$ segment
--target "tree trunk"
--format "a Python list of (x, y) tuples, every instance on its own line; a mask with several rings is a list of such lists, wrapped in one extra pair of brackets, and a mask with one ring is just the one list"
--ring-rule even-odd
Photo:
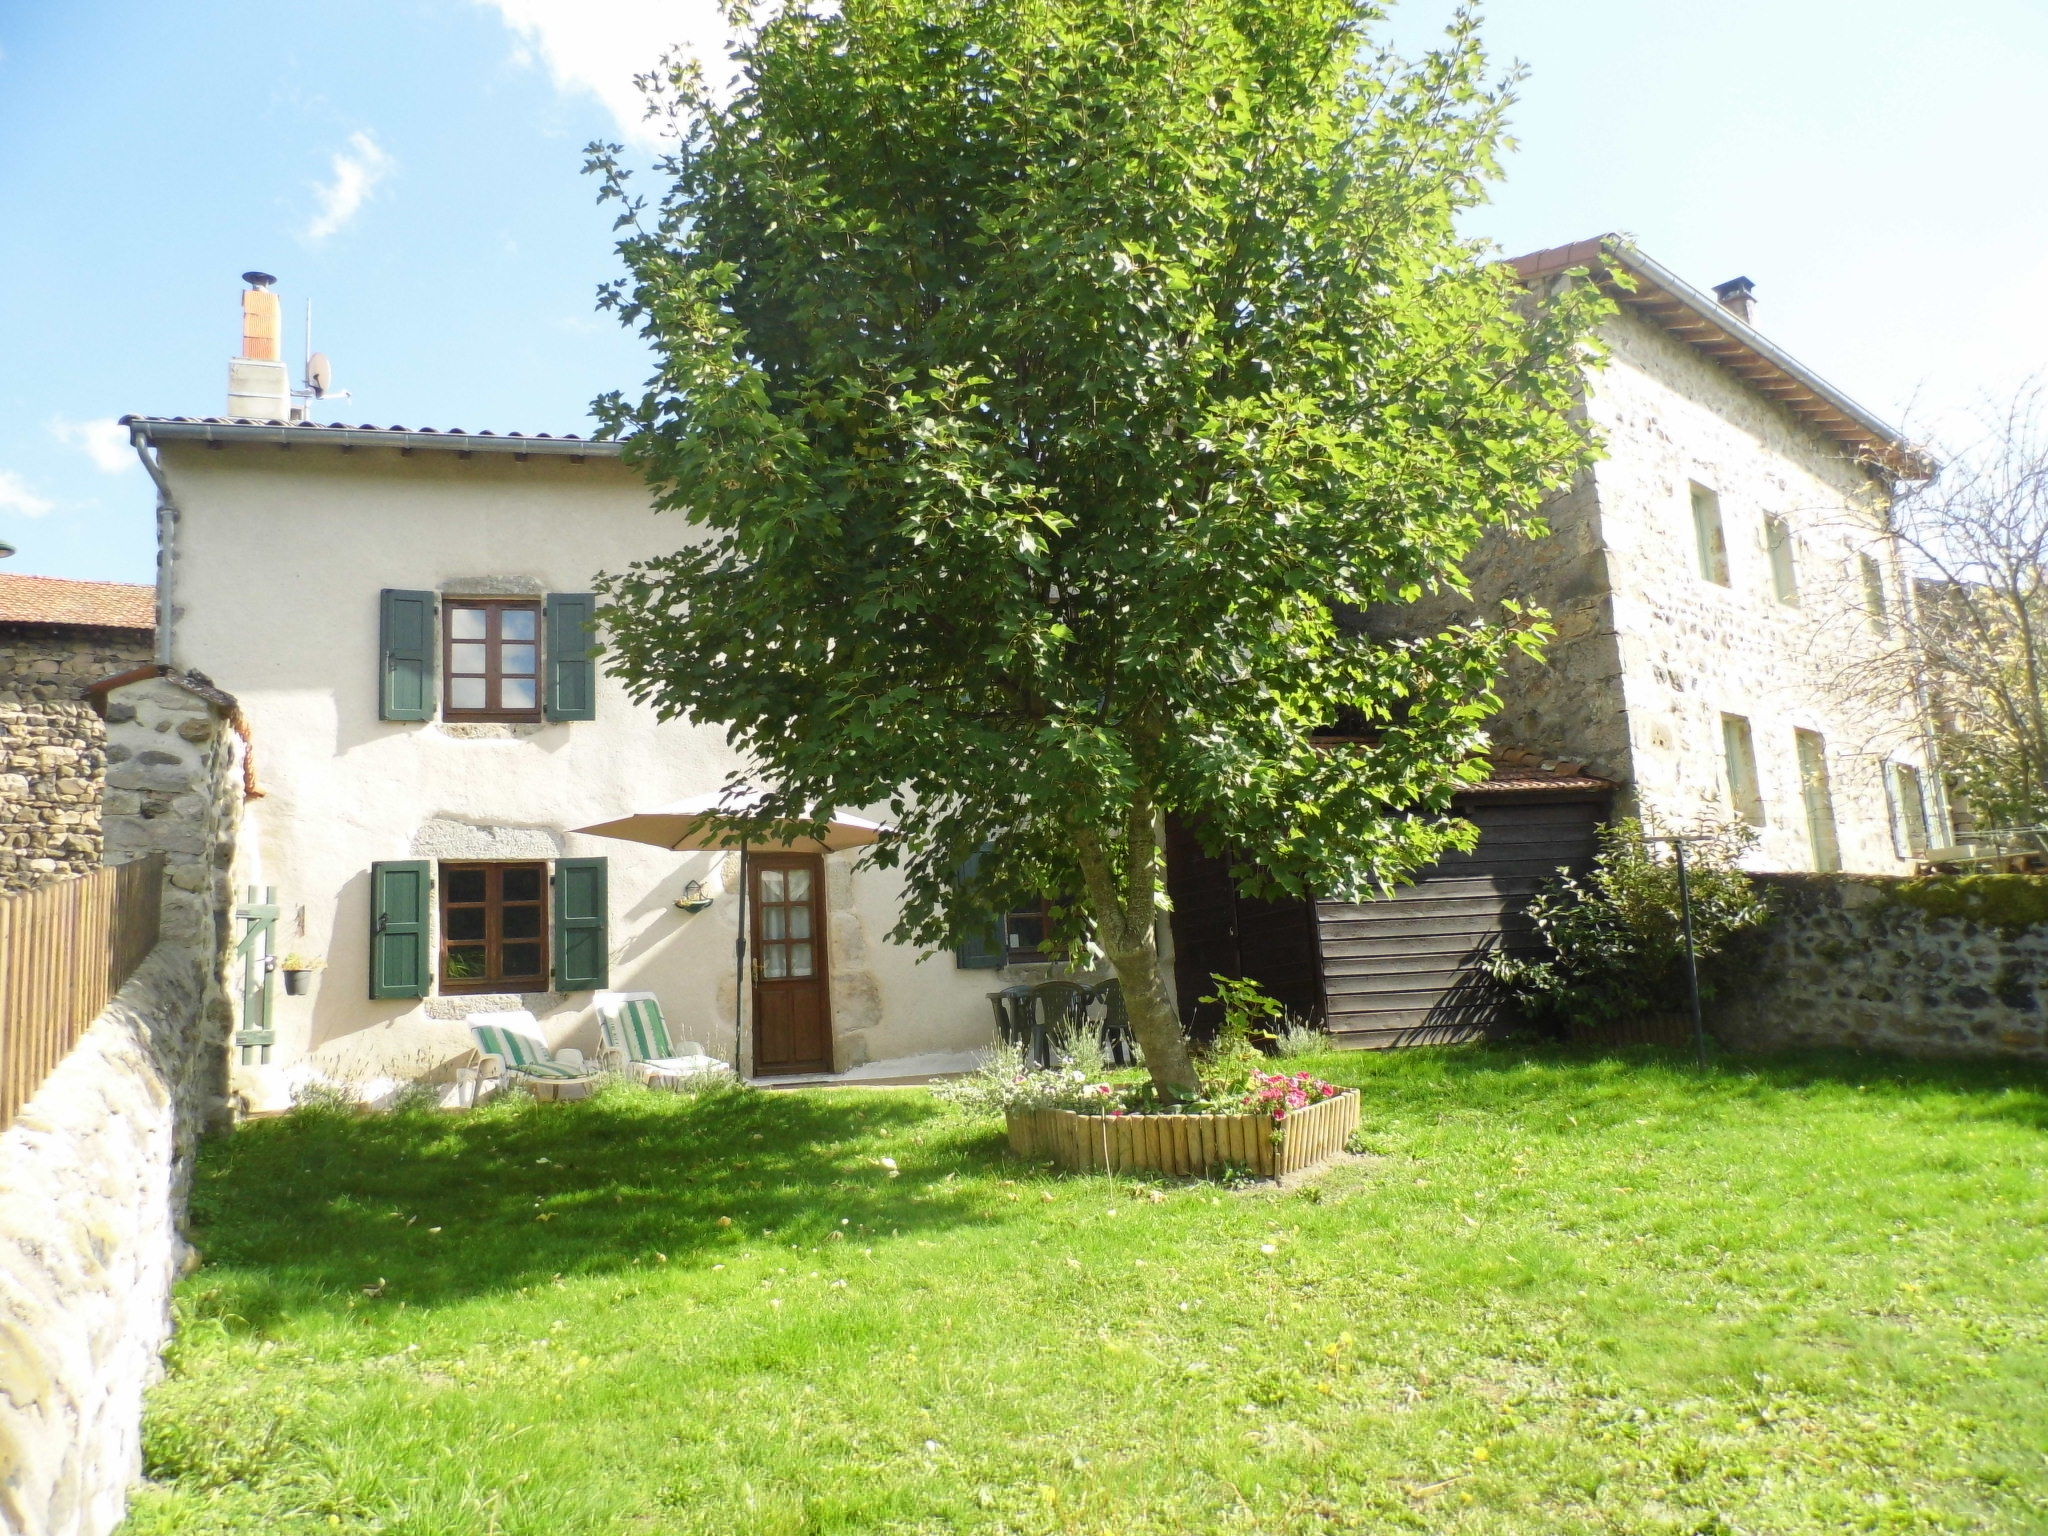
[(1164, 984), (1155, 930), (1148, 925), (1139, 944), (1124, 950), (1103, 946), (1119, 980), (1132, 1027), (1154, 1085), (1164, 1091), (1196, 1093), (1201, 1087), (1184, 1032)]
[(1143, 800), (1134, 805), (1118, 834), (1114, 850), (1095, 828), (1076, 832), (1075, 841), (1097, 939), (1118, 977), (1131, 1023), (1154, 1086), (1166, 1093), (1197, 1094), (1201, 1085), (1186, 1038), (1166, 990), (1157, 943), (1159, 851), (1151, 806)]

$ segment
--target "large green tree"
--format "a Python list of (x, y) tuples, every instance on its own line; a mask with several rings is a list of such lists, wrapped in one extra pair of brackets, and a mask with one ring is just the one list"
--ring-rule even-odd
[[(1587, 459), (1572, 397), (1597, 299), (1581, 287), (1531, 297), (1452, 224), (1494, 172), (1508, 88), (1487, 82), (1474, 18), (1460, 16), (1439, 50), (1409, 64), (1374, 46), (1372, 7), (1326, 0), (799, 0), (740, 28), (730, 86), (678, 65), (649, 85), (678, 132), (658, 197), (638, 199), (610, 145), (593, 150), (606, 195), (621, 198), (625, 276), (605, 296), (655, 346), (659, 370), (641, 397), (599, 403), (658, 502), (701, 530), (683, 549), (608, 578), (611, 668), (660, 712), (725, 725), (782, 817), (886, 803), (895, 834), (870, 856), (905, 873), (901, 939), (941, 946), (997, 910), (1049, 896), (1065, 932), (1096, 944), (1119, 975), (1153, 1079), (1170, 1091), (1197, 1081), (1161, 972), (1162, 818), (1183, 817), (1216, 846), (1247, 851), (1246, 879), (1341, 898), (1365, 895), (1472, 836), (1443, 810), (1471, 763), (1505, 652), (1539, 642), (1527, 615), (1390, 644), (1361, 634), (1356, 612), (1459, 581), (1458, 563), (1488, 526), (1524, 520)], [(1359, 745), (1326, 751), (1314, 737), (1335, 722)]]

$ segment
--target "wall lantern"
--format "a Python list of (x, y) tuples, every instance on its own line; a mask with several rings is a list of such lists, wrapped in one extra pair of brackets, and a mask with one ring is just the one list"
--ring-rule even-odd
[(673, 904), (679, 909), (694, 914), (708, 909), (712, 904), (712, 899), (707, 895), (702, 881), (693, 879), (685, 885), (682, 896)]

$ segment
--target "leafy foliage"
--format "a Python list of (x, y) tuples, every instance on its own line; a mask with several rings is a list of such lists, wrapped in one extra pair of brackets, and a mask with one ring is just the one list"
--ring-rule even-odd
[[(1677, 863), (1665, 847), (1651, 843), (1640, 820), (1623, 818), (1602, 829), (1596, 864), (1584, 880), (1563, 874), (1554, 889), (1537, 895), (1529, 912), (1553, 954), (1537, 961), (1496, 954), (1491, 961), (1492, 974), (1512, 992), (1533, 1023), (1555, 1027), (1617, 1023), (1684, 1008), (1688, 997)], [(1687, 844), (1687, 869), (1695, 953), (1703, 960), (1719, 953), (1732, 936), (1763, 923), (1768, 910), (1736, 862), (1755, 840), (1755, 832), (1742, 822), (1705, 823), (1692, 834), (1706, 839)], [(1702, 996), (1712, 995), (1711, 971), (1702, 971)]]
[[(1462, 583), (1457, 564), (1488, 527), (1522, 523), (1590, 457), (1571, 400), (1600, 296), (1576, 284), (1532, 296), (1453, 224), (1495, 172), (1510, 82), (1488, 85), (1474, 18), (1460, 14), (1441, 49), (1411, 64), (1373, 46), (1374, 10), (1342, 0), (844, 0), (798, 0), (742, 28), (729, 95), (680, 64), (649, 86), (679, 135), (655, 202), (636, 196), (612, 146), (594, 146), (590, 165), (622, 207), (624, 277), (603, 296), (655, 346), (659, 368), (642, 397), (598, 402), (656, 499), (700, 530), (687, 546), (607, 579), (611, 669), (661, 714), (719, 723), (759, 766), (770, 823), (883, 804), (896, 833), (867, 856), (906, 875), (899, 939), (940, 946), (997, 912), (1051, 899), (1058, 933), (1088, 936), (1117, 970), (1150, 1071), (1188, 1088), (1195, 1074), (1158, 972), (1159, 818), (1184, 817), (1217, 846), (1255, 850), (1249, 881), (1358, 897), (1472, 837), (1446, 810), (1475, 753), (1503, 657), (1547, 632), (1522, 612), (1401, 643), (1368, 639), (1346, 616)], [(1319, 751), (1312, 734), (1342, 717), (1372, 737), (1368, 750)]]

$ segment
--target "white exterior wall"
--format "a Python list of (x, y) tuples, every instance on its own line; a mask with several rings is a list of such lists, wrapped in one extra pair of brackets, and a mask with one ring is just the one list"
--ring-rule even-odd
[[(366, 1084), (445, 1068), (469, 1050), (462, 1014), (510, 1002), (473, 997), (378, 1001), (368, 999), (370, 865), (409, 858), (609, 858), (611, 987), (657, 992), (675, 1033), (730, 1058), (733, 1041), (736, 856), (674, 853), (567, 830), (717, 788), (737, 760), (717, 729), (657, 721), (601, 672), (595, 721), (524, 726), (379, 721), (379, 590), (398, 587), (469, 595), (590, 591), (596, 573), (676, 547), (694, 532), (679, 518), (653, 515), (640, 485), (618, 462), (417, 450), (170, 443), (162, 455), (180, 511), (172, 552), (172, 663), (203, 672), (242, 703), (263, 796), (246, 804), (234, 883), (278, 888), (278, 950), (324, 956), (328, 965), (307, 997), (276, 996), (277, 1044), (270, 1069), (237, 1069), (240, 1088), (258, 1108), (278, 1103), (307, 1068)], [(831, 1000), (837, 1069), (927, 1052), (969, 1050), (991, 1039), (989, 992), (1017, 975), (956, 968), (950, 952), (926, 958), (885, 938), (896, 919), (899, 887), (893, 871), (852, 871), (855, 854), (826, 855)], [(597, 1048), (590, 993), (524, 995), (553, 1044)], [(708, 911), (688, 915), (672, 905), (693, 878), (717, 897)]]
[[(1879, 539), (1882, 489), (1828, 440), (1666, 331), (1626, 312), (1604, 327), (1613, 361), (1588, 384), (1587, 414), (1606, 439), (1607, 456), (1593, 472), (1629, 740), (1628, 786), (1638, 807), (1677, 823), (1704, 811), (1731, 815), (1723, 761), (1721, 716), (1740, 715), (1751, 723), (1766, 819), (1752, 864), (1758, 869), (1813, 869), (1793, 731), (1816, 730), (1826, 741), (1842, 867), (1855, 872), (1900, 872), (1908, 867), (1895, 850), (1882, 766), (1888, 758), (1925, 767), (1925, 742), (1912, 714), (1870, 699), (1843, 676), (1884, 649), (1862, 603), (1856, 555)], [(1717, 586), (1699, 572), (1690, 488), (1695, 482), (1718, 493), (1731, 583)], [(1794, 534), (1800, 582), (1799, 607), (1777, 601), (1765, 540), (1765, 516), (1784, 517)], [(1901, 601), (1896, 557), (1885, 562), (1891, 602)]]

